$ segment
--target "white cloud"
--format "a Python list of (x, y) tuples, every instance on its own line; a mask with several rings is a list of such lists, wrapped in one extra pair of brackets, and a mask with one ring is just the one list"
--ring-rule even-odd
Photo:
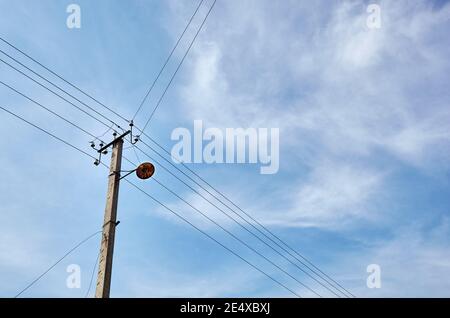
[[(381, 155), (394, 156), (404, 163), (423, 170), (435, 169), (435, 162), (440, 161), (442, 165), (449, 152), (445, 146), (450, 138), (448, 103), (443, 94), (427, 94), (428, 87), (435, 87), (446, 78), (449, 70), (447, 38), (442, 30), (448, 27), (449, 3), (437, 10), (425, 0), (406, 2), (381, 1), (382, 28), (373, 30), (368, 28), (365, 2), (340, 2), (332, 5), (327, 1), (306, 5), (296, 2), (253, 1), (221, 3), (217, 12), (208, 22), (208, 27), (198, 40), (187, 65), (189, 73), (180, 92), (185, 104), (181, 106), (185, 116), (191, 120), (201, 119), (210, 127), (281, 127), (280, 143), (283, 150), (281, 166), (291, 168), (300, 157), (309, 170), (309, 184), (292, 179), (290, 186), (297, 195), (287, 199), (292, 203), (306, 208), (294, 209), (287, 213), (270, 215), (282, 224), (301, 224), (293, 221), (303, 219), (305, 224), (320, 224), (332, 226), (332, 220), (341, 224), (342, 219), (367, 217), (374, 212), (367, 208), (374, 204), (376, 190), (383, 187), (384, 173), (372, 164)], [(349, 160), (363, 162), (356, 168), (346, 167)]]
[[(314, 141), (327, 148), (344, 154), (349, 151), (366, 152), (381, 146), (385, 151), (397, 153), (396, 148), (390, 146), (392, 139), (429, 119), (416, 116), (421, 112), (409, 87), (411, 83), (427, 85), (420, 77), (419, 73), (411, 74), (411, 67), (422, 69), (432, 65), (432, 78), (444, 74), (449, 65), (445, 58), (445, 44), (439, 44), (439, 39), (431, 44), (425, 42), (446, 22), (445, 18), (450, 6), (434, 12), (424, 1), (416, 1), (415, 5), (382, 3), (383, 25), (380, 30), (371, 30), (366, 27), (366, 7), (360, 2), (342, 3), (336, 7), (321, 4), (333, 13), (324, 21), (325, 26), (313, 25), (317, 16), (309, 17), (309, 11), (298, 5), (280, 5), (270, 2), (249, 2), (242, 3), (222, 3), (220, 21), (210, 19), (212, 25), (197, 43), (192, 58), (191, 75), (181, 91), (186, 103), (186, 115), (193, 119), (201, 118), (213, 126), (230, 127), (238, 125), (280, 127), (285, 130), (284, 137), (290, 139), (314, 132)], [(409, 133), (408, 143), (422, 143), (433, 144), (435, 140)], [(434, 102), (433, 110), (439, 112), (447, 107), (446, 103), (436, 97), (430, 97)], [(422, 59), (422, 65), (413, 64)], [(450, 136), (447, 129), (445, 137)]]
[(366, 206), (367, 201), (371, 200), (381, 183), (382, 177), (377, 172), (373, 172), (350, 165), (338, 167), (334, 165), (330, 166), (323, 165), (319, 165), (317, 170), (313, 172), (311, 179), (307, 184), (301, 187), (297, 193), (295, 201), (295, 208), (290, 213), (293, 218), (291, 224), (301, 223), (303, 221), (310, 224), (326, 224), (330, 222), (337, 223), (345, 222), (345, 220), (356, 216), (369, 218), (369, 210)]
[[(353, 285), (356, 294), (361, 297), (395, 297), (399, 295), (403, 297), (449, 297), (450, 283), (448, 278), (450, 274), (450, 264), (448, 238), (450, 233), (448, 219), (444, 219), (441, 225), (433, 228), (430, 233), (414, 222), (409, 222), (398, 229), (394, 238), (389, 240), (382, 240), (375, 243), (367, 242), (371, 247), (365, 253), (348, 257), (348, 262), (344, 262), (343, 267), (350, 268), (355, 272), (348, 276), (348, 285)], [(372, 263), (380, 265), (381, 271), (381, 289), (368, 289), (365, 285), (365, 280), (369, 274), (365, 272), (365, 267)], [(354, 270), (360, 268), (359, 273)]]

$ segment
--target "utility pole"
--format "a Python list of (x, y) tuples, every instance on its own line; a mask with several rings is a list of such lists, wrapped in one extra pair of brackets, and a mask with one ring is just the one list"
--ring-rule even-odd
[[(99, 153), (99, 158), (95, 161), (94, 165), (100, 165), (102, 154), (107, 154), (107, 149), (112, 146), (112, 151), (107, 196), (104, 219), (99, 260), (99, 265), (96, 290), (95, 295), (96, 298), (109, 298), (110, 293), (115, 233), (116, 226), (120, 223), (117, 220), (117, 213), (119, 190), (120, 180), (134, 172), (136, 172), (137, 177), (144, 180), (149, 178), (155, 173), (155, 167), (150, 163), (146, 162), (141, 164), (135, 169), (127, 173), (121, 177), (121, 171), (122, 155), (124, 139), (127, 135), (133, 136), (132, 131), (130, 129), (118, 137), (114, 132), (114, 140), (106, 145), (100, 144), (101, 148), (96, 151)], [(139, 140), (136, 137), (134, 141), (130, 141), (133, 145)], [(95, 146), (92, 142), (92, 147), (95, 148)], [(134, 127), (131, 122), (130, 127)]]
[(105, 152), (108, 147), (112, 145), (112, 151), (109, 176), (107, 198), (105, 210), (103, 229), (99, 260), (99, 266), (95, 298), (109, 298), (111, 281), (114, 245), (115, 233), (115, 229), (117, 224), (117, 211), (119, 190), (121, 166), (123, 145), (124, 141), (123, 140), (124, 135), (122, 135), (109, 144), (99, 150), (100, 154)]

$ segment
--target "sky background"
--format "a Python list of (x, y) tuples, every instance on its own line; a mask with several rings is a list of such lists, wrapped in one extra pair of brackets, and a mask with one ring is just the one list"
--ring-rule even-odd
[[(274, 175), (260, 175), (258, 165), (216, 164), (194, 164), (190, 167), (358, 297), (450, 297), (450, 160), (450, 91), (448, 87), (450, 68), (450, 4), (446, 1), (321, 1), (217, 0), (217, 4), (146, 132), (168, 149), (174, 145), (169, 136), (176, 127), (192, 128), (194, 119), (202, 119), (206, 128), (280, 128), (280, 171)], [(199, 1), (186, 0), (6, 1), (0, 0), (0, 35), (128, 118), (132, 116)], [(108, 170), (92, 165), (92, 160), (1, 111), (0, 174), (0, 297), (12, 297), (78, 242), (102, 227)], [(288, 297), (292, 295), (125, 183), (121, 184), (111, 297)], [(100, 244), (100, 235), (86, 243), (22, 295), (26, 297), (85, 297)], [(135, 181), (141, 187), (306, 298), (312, 294), (208, 222), (153, 181)], [(158, 166), (156, 177), (187, 200), (325, 296), (333, 296), (231, 222)], [(0, 85), (1, 106), (17, 113), (90, 152), (88, 137)], [(100, 136), (107, 129), (1, 63), (0, 79)], [(142, 127), (208, 9), (204, 5), (136, 121)], [(81, 5), (81, 29), (66, 28), (66, 7), (73, 2)], [(366, 285), (368, 264), (380, 265), (382, 288), (370, 290)], [(72, 263), (81, 267), (81, 289), (66, 288), (67, 268)], [(369, 29), (366, 24), (370, 2), (381, 6), (381, 29)], [(1, 42), (0, 48), (46, 76), (50, 75)], [(131, 148), (124, 154), (134, 161), (139, 161)]]

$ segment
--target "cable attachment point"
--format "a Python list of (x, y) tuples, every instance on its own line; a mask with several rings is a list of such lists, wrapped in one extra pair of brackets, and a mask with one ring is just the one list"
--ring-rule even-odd
[(130, 128), (130, 143), (133, 145), (137, 143), (140, 139), (138, 138), (141, 136), (137, 135), (133, 138), (133, 132), (134, 122), (132, 119), (129, 124)]
[(108, 148), (114, 145), (115, 142), (120, 139), (124, 139), (127, 135), (131, 133), (130, 129), (129, 131), (128, 131), (117, 137), (117, 135), (118, 135), (116, 131), (114, 131), (113, 136), (115, 137), (114, 140), (105, 145), (103, 141), (99, 144), (100, 149), (96, 149), (95, 146), (96, 145), (92, 146), (95, 143), (91, 142), (91, 146), (92, 147), (97, 151), (98, 155), (99, 156), (97, 160), (96, 159), (94, 163), (97, 167), (101, 162), (101, 158), (103, 154), (104, 155), (108, 154)]

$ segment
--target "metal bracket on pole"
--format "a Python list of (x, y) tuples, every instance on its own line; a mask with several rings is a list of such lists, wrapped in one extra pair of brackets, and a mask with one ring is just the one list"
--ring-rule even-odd
[[(114, 140), (107, 144), (103, 146), (102, 145), (100, 149), (96, 149), (99, 155), (98, 159), (96, 159), (94, 163), (96, 166), (100, 165), (101, 161), (102, 154), (106, 155), (108, 153), (107, 149), (115, 144), (118, 140), (122, 140), (124, 138), (128, 135), (131, 134), (132, 137), (132, 132), (133, 131), (129, 130), (117, 137), (117, 133), (112, 134), (116, 137)], [(92, 146), (95, 147), (95, 146), (96, 145)]]
[(100, 154), (101, 154), (111, 146), (114, 145), (114, 144), (117, 140), (122, 139), (127, 136), (127, 135), (131, 133), (131, 130), (129, 130), (127, 131), (118, 137), (116, 138), (112, 141), (98, 150), (96, 151)]

